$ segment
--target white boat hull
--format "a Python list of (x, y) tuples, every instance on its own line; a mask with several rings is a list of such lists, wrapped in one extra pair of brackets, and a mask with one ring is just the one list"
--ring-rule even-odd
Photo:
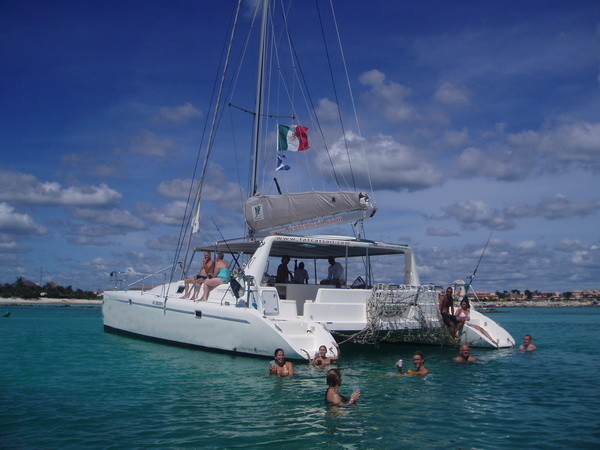
[[(161, 293), (165, 291), (165, 287), (159, 287), (147, 292), (133, 291), (109, 291), (104, 293), (103, 312), (105, 330), (176, 344), (265, 357), (272, 357), (276, 348), (283, 348), (288, 359), (307, 359), (306, 351), (312, 356), (320, 345), (329, 345), (334, 339), (322, 325), (314, 322), (308, 323), (297, 318), (293, 320), (282, 320), (276, 316), (268, 316), (251, 307), (236, 307), (236, 299), (224, 288), (215, 290), (207, 302), (195, 302), (188, 299), (179, 299), (180, 294), (169, 295), (166, 299)], [(174, 292), (178, 291), (175, 285)]]

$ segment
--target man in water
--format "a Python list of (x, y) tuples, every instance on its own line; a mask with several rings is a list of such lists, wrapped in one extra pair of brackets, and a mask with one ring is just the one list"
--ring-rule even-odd
[(523, 351), (528, 352), (532, 351), (537, 350), (537, 348), (532, 342), (532, 337), (529, 333), (524, 336), (524, 344), (520, 346), (520, 350)]
[(448, 287), (445, 294), (440, 297), (439, 303), (439, 307), (443, 322), (449, 327), (452, 335), (452, 337), (456, 338), (456, 328), (458, 321), (454, 313), (453, 301), (452, 288)]
[(425, 360), (422, 352), (418, 351), (414, 353), (413, 362), (415, 366), (415, 371), (409, 369), (406, 373), (407, 375), (420, 376), (426, 376), (429, 372), (425, 365)]
[(465, 344), (463, 344), (460, 348), (460, 355), (452, 359), (457, 362), (472, 362), (479, 361), (479, 359), (471, 355), (470, 354), (470, 349), (469, 345)]

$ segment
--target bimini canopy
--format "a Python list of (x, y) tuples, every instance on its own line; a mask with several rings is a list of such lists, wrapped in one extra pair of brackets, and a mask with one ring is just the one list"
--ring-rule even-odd
[[(274, 239), (269, 255), (275, 257), (289, 256), (293, 258), (316, 259), (326, 259), (332, 256), (336, 258), (350, 257), (383, 255), (413, 253), (408, 246), (344, 237), (330, 236), (295, 236), (277, 235), (266, 239)], [(224, 253), (253, 254), (261, 244), (262, 240), (251, 238), (245, 238), (236, 240), (219, 241), (212, 246), (195, 247), (195, 251), (223, 251)]]
[(328, 192), (312, 191), (310, 192), (293, 193), (278, 195), (256, 195), (248, 199), (245, 206), (245, 217), (249, 227), (255, 232), (264, 232), (264, 234), (287, 233), (294, 232), (368, 218), (374, 215), (377, 209), (371, 202), (367, 194), (361, 192), (347, 191)]

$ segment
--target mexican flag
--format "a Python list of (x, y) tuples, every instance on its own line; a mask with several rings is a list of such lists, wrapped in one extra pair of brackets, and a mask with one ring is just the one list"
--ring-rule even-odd
[(308, 137), (307, 134), (308, 128), (306, 127), (292, 125), (290, 126), (278, 125), (278, 151), (300, 151), (309, 149)]

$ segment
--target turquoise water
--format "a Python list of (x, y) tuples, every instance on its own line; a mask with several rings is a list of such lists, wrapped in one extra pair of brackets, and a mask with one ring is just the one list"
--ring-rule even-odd
[[(392, 447), (496, 447), (519, 448), (544, 447), (598, 447), (600, 443), (600, 388), (597, 381), (600, 367), (600, 308), (516, 308), (493, 316), (521, 342), (523, 333), (531, 333), (540, 350), (526, 355), (514, 350), (492, 351), (472, 350), (483, 362), (464, 366), (450, 361), (456, 351), (437, 347), (389, 346), (379, 347), (343, 346), (341, 368), (345, 380), (340, 392), (349, 394), (353, 385), (360, 385), (364, 395), (357, 406), (329, 412), (324, 406), (325, 370), (296, 364), (296, 377), (285, 379), (267, 377), (268, 360), (184, 349), (103, 333), (100, 308), (4, 307), (0, 312), (11, 311), (11, 318), (0, 318), (0, 446), (4, 448), (34, 448), (261, 447), (387, 448)], [(431, 374), (424, 378), (393, 376), (395, 360), (401, 358), (409, 362), (415, 349), (424, 351)]]

